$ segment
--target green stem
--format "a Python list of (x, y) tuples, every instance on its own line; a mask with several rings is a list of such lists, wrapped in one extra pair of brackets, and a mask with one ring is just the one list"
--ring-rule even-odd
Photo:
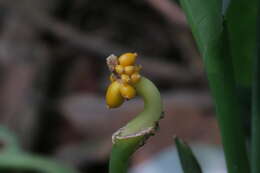
[[(258, 31), (257, 40), (257, 54), (255, 57), (253, 78), (252, 97), (252, 142), (251, 155), (251, 159), (252, 173), (259, 173), (260, 171), (260, 79), (259, 81), (260, 73), (260, 34)], [(260, 9), (258, 12), (258, 30), (260, 27)], [(260, 7), (260, 3), (258, 6)]]
[(159, 91), (153, 83), (149, 80), (143, 77), (142, 77), (140, 81), (135, 86), (137, 93), (143, 98), (144, 102), (144, 111), (137, 116), (124, 127), (120, 129), (113, 135), (113, 139), (114, 143), (110, 159), (110, 164), (109, 173), (126, 173), (127, 171), (128, 163), (129, 159), (134, 152), (141, 146), (145, 143), (149, 136), (153, 135), (158, 125), (158, 121), (162, 118), (162, 103)]

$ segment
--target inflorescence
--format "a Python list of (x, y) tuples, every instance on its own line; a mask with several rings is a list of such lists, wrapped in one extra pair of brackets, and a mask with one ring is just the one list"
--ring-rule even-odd
[(110, 55), (107, 59), (107, 64), (111, 72), (110, 79), (111, 83), (108, 88), (106, 94), (106, 102), (108, 107), (111, 108), (115, 108), (120, 106), (124, 101), (124, 100), (128, 100), (134, 98), (136, 95), (136, 90), (134, 86), (140, 80), (141, 76), (140, 74), (141, 66), (135, 64), (137, 56), (137, 54), (135, 53), (125, 53), (118, 57), (114, 55)]

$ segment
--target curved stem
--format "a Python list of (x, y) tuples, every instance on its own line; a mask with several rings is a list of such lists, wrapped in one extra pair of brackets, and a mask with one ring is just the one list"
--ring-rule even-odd
[(151, 81), (146, 78), (142, 77), (140, 81), (135, 86), (137, 93), (143, 98), (144, 102), (144, 111), (138, 115), (124, 127), (118, 130), (113, 136), (113, 141), (114, 143), (110, 159), (110, 164), (109, 173), (126, 173), (127, 171), (128, 162), (130, 157), (139, 147), (143, 145), (148, 138), (153, 135), (158, 126), (158, 122), (162, 117), (162, 102), (160, 94), (156, 87)]

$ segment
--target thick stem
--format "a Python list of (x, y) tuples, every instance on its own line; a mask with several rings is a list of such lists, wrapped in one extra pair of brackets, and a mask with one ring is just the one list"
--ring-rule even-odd
[(126, 173), (127, 171), (128, 163), (129, 159), (134, 152), (141, 146), (145, 143), (149, 136), (153, 135), (158, 125), (158, 121), (162, 118), (162, 102), (159, 91), (153, 83), (149, 80), (143, 77), (142, 77), (140, 81), (135, 86), (137, 93), (143, 98), (144, 102), (144, 111), (137, 116), (124, 127), (118, 130), (113, 136), (113, 141), (114, 143), (110, 159), (110, 164), (109, 173)]

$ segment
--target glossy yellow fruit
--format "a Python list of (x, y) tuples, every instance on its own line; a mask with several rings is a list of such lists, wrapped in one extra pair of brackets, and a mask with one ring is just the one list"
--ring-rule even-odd
[(120, 91), (121, 95), (125, 98), (127, 99), (131, 99), (135, 97), (136, 96), (136, 92), (135, 88), (128, 84), (121, 84)]
[(124, 67), (121, 65), (116, 65), (115, 70), (118, 74), (122, 74), (124, 71)]
[(135, 66), (126, 66), (124, 69), (124, 73), (128, 75), (132, 75), (135, 71)]
[(123, 66), (129, 66), (134, 64), (136, 60), (137, 56), (137, 54), (135, 53), (126, 53), (122, 55), (121, 55), (118, 60), (119, 60), (119, 64)]
[(130, 77), (127, 75), (126, 74), (122, 74), (121, 77), (121, 81), (122, 79), (123, 83), (129, 83), (130, 81)]
[(106, 94), (106, 104), (107, 104), (109, 108), (114, 108), (118, 107), (124, 102), (124, 98), (121, 96), (120, 92), (121, 84), (117, 81), (115, 81), (111, 83), (108, 88)]
[(139, 73), (135, 73), (131, 75), (131, 82), (134, 84), (138, 82), (140, 80), (141, 76)]

